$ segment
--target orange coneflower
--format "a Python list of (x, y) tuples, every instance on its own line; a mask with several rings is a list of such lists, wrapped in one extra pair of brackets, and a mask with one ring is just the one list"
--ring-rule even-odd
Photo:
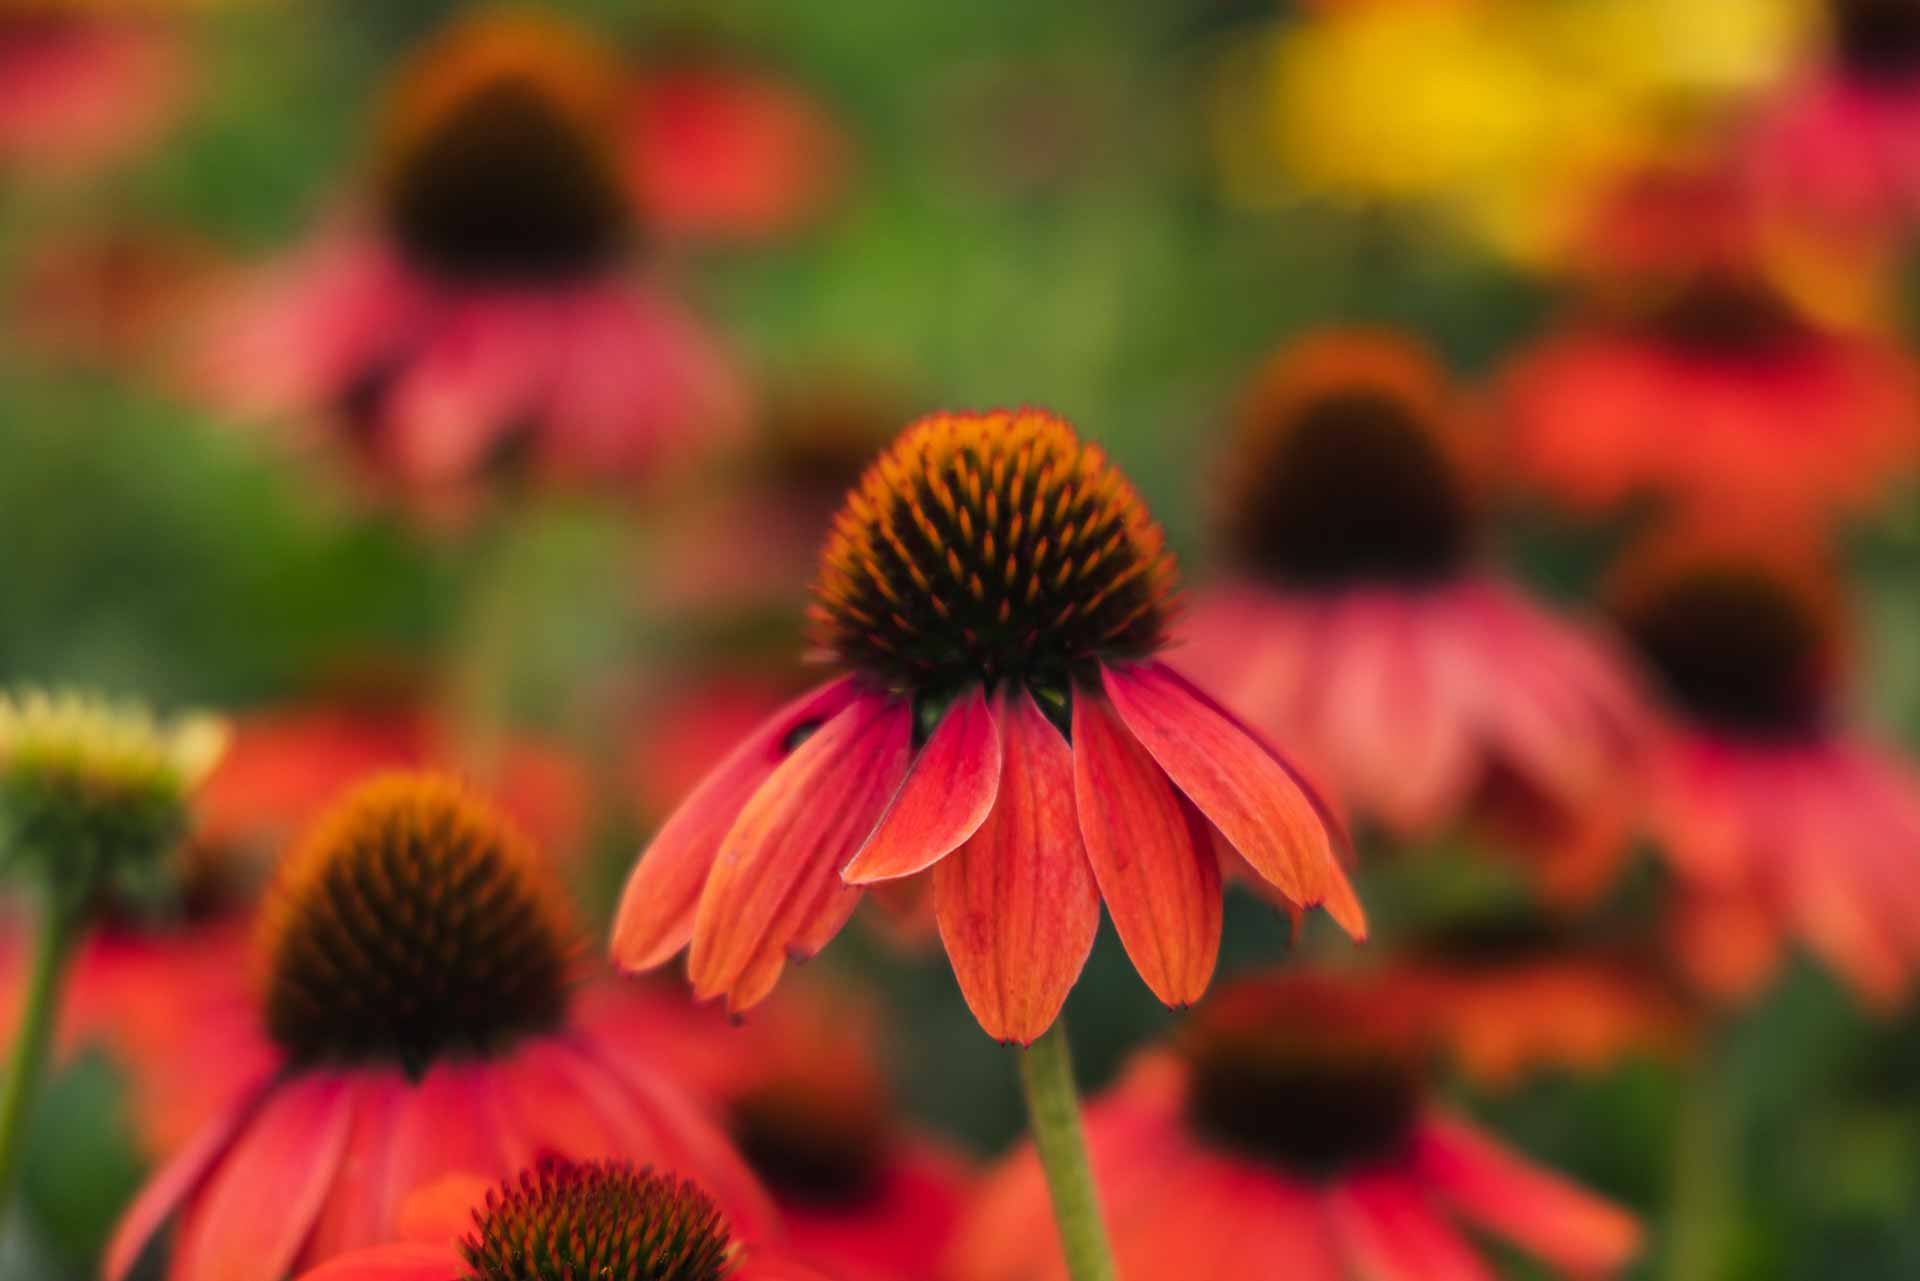
[(767, 1015), (752, 1027), (744, 1071), (721, 1101), (727, 1128), (749, 1164), (764, 1181), (780, 1210), (788, 1252), (846, 1281), (919, 1281), (951, 1243), (972, 1186), (971, 1170), (957, 1152), (905, 1122), (895, 1111), (880, 1060), (877, 1012), (853, 994), (814, 985), (791, 985), (766, 1007)]
[(1597, 889), (1612, 863), (1587, 857), (1625, 794), (1642, 718), (1637, 698), (1603, 642), (1533, 603), (1486, 560), (1482, 543), (1481, 451), (1488, 445), (1470, 403), (1420, 345), (1388, 332), (1338, 332), (1309, 339), (1278, 354), (1262, 372), (1244, 409), (1225, 484), (1226, 577), (1196, 600), (1183, 629), (1191, 669), (1210, 690), (1282, 741), (1298, 745), (1303, 761), (1359, 811), (1404, 836), (1425, 836), (1465, 815), (1496, 819), (1537, 854), (1549, 888), (1569, 895)]
[(790, 1260), (783, 1252), (750, 1248), (735, 1235), (715, 1201), (695, 1181), (621, 1161), (579, 1163), (545, 1159), (496, 1186), (473, 1176), (452, 1175), (417, 1194), (394, 1241), (344, 1254), (302, 1276), (300, 1281), (601, 1281), (824, 1281), (824, 1277)]
[(189, 79), (183, 44), (162, 20), (77, 6), (31, 5), (0, 14), (0, 165), (62, 174), (90, 170), (133, 155), (156, 139), (174, 121), (184, 103)]
[(1695, 903), (1714, 907), (1717, 927), (1690, 936), (1706, 948), (1686, 955), (1702, 976), (1753, 985), (1766, 976), (1783, 935), (1797, 936), (1871, 1001), (1889, 1005), (1907, 992), (1920, 961), (1920, 782), (1906, 761), (1847, 727), (1838, 707), (1846, 670), (1842, 593), (1822, 554), (1789, 538), (1730, 520), (1716, 530), (1675, 530), (1644, 546), (1618, 568), (1612, 589), (1613, 611), (1665, 695), (1667, 725), (1649, 782), (1649, 828)]
[(656, 967), (690, 944), (689, 972), (696, 994), (743, 1011), (770, 993), (789, 957), (815, 954), (844, 925), (865, 885), (932, 873), (940, 932), (968, 1005), (995, 1039), (1029, 1044), (1049, 1028), (1091, 949), (1103, 897), (1141, 977), (1169, 1005), (1197, 1000), (1212, 973), (1221, 929), (1219, 839), (1293, 905), (1323, 904), (1351, 934), (1364, 932), (1362, 914), (1334, 852), (1338, 837), (1318, 802), (1279, 755), (1158, 659), (1173, 607), (1174, 569), (1158, 527), (1107, 456), (1050, 413), (1025, 411), (930, 416), (907, 428), (849, 496), (823, 557), (812, 622), (819, 653), (845, 673), (779, 711), (714, 771), (656, 836), (630, 878), (614, 928), (613, 957), (628, 971)]
[[(1590, 1277), (1613, 1273), (1636, 1255), (1641, 1235), (1632, 1216), (1518, 1155), (1428, 1097), (1419, 1064), (1418, 1039), (1401, 1006), (1326, 975), (1304, 973), (1249, 981), (1218, 997), (1170, 1047), (1145, 1051), (1117, 1085), (1089, 1107), (1087, 1129), (1121, 1277), (1227, 1281), (1273, 1274), (1276, 1260), (1298, 1281), (1423, 1281), (1491, 1275), (1456, 1219), (1506, 1240), (1567, 1275)], [(1045, 1225), (1041, 1171), (1031, 1152), (1021, 1152), (992, 1177), (955, 1254), (956, 1281), (1050, 1281), (1067, 1276)]]
[(580, 31), (533, 11), (487, 9), (461, 20), (424, 51), (396, 84), (387, 108), (372, 186), (371, 215), (323, 239), (241, 308), (213, 345), (210, 374), (220, 398), (245, 413), (321, 417), (372, 478), (456, 508), (504, 461), (540, 480), (603, 481), (646, 473), (737, 427), (744, 399), (737, 373), (712, 339), (672, 298), (628, 270), (646, 213), (631, 203), (618, 153), (625, 78), (614, 54)]
[(577, 1158), (629, 1156), (664, 1161), (702, 1177), (750, 1237), (767, 1226), (764, 1194), (721, 1134), (659, 1072), (643, 1041), (617, 1046), (572, 1000), (574, 937), (563, 897), (528, 840), (486, 803), (448, 779), (396, 774), (368, 783), (342, 801), (286, 860), (261, 923), (262, 993), (259, 1021), (277, 1053), (248, 1090), (158, 1172), (124, 1217), (106, 1254), (107, 1281), (127, 1277), (166, 1221), (178, 1214), (169, 1275), (176, 1281), (272, 1281), (341, 1252), (391, 1238), (408, 1195), (450, 1172), (502, 1178), (547, 1152)]
[(1677, 504), (1729, 502), (1813, 513), (1859, 507), (1880, 494), (1890, 477), (1920, 460), (1920, 387), (1912, 362), (1892, 343), (1868, 331), (1825, 327), (1752, 263), (1713, 262), (1623, 291), (1592, 317), (1548, 337), (1520, 356), (1507, 374), (1505, 399), (1514, 465), (1521, 479), (1580, 512), (1604, 511), (1641, 497)]

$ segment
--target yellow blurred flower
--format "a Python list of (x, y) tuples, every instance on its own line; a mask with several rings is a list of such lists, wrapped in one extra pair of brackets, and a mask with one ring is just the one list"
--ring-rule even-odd
[(1597, 182), (1672, 142), (1685, 122), (1766, 86), (1786, 71), (1807, 27), (1803, 0), (1347, 0), (1254, 35), (1226, 54), (1217, 83), (1212, 116), (1214, 145), (1228, 199), (1258, 207), (1306, 195), (1353, 202), (1412, 202), (1431, 208), (1510, 254), (1531, 258), (1556, 241)]

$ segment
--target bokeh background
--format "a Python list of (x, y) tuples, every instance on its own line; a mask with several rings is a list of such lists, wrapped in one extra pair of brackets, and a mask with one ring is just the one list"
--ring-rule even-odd
[[(646, 66), (697, 55), (779, 81), (830, 121), (834, 146), (801, 162), (827, 193), (788, 225), (725, 236), (649, 236), (642, 252), (738, 357), (758, 406), (745, 436), (662, 484), (513, 487), (453, 516), (418, 511), (195, 393), (187, 349), (211, 303), (324, 224), (363, 170), (391, 72), (458, 4), (208, 3), (98, 10), (167, 40), (177, 81), (118, 143), (0, 149), (0, 683), (85, 687), (226, 713), (387, 697), (427, 705), (475, 738), (531, 733), (565, 746), (586, 778), (581, 896), (596, 920), (675, 785), (637, 778), (636, 751), (714, 681), (785, 690), (798, 680), (805, 570), (731, 594), (701, 589), (715, 557), (755, 557), (754, 528), (776, 521), (752, 480), (780, 443), (773, 409), (813, 396), (904, 419), (937, 406), (1048, 405), (1105, 445), (1140, 485), (1193, 578), (1208, 571), (1209, 479), (1233, 405), (1261, 358), (1291, 337), (1328, 324), (1386, 324), (1423, 337), (1467, 384), (1490, 385), (1591, 284), (1574, 229), (1613, 174), (1714, 149), (1827, 57), (1821, 5), (1738, 0), (1415, 0), (882, 3), (558, 4)], [(1756, 1002), (1714, 1017), (1706, 1063), (1633, 1056), (1595, 1073), (1545, 1072), (1503, 1092), (1448, 1087), (1515, 1143), (1645, 1214), (1653, 1235), (1634, 1276), (1893, 1279), (1920, 1275), (1920, 1015), (1866, 1010), (1819, 967), (1799, 958)], [(983, 1156), (1008, 1144), (1022, 1123), (1011, 1059), (978, 1033), (943, 960), (859, 934), (816, 963), (874, 985), (888, 1008), (893, 1071), (906, 1107)], [(86, 1276), (104, 1231), (142, 1174), (113, 1061), (93, 1052), (65, 1064), (38, 1119), (25, 1207), (0, 1267), (20, 1277)], [(1862, 629), (1858, 715), (1899, 742), (1920, 744), (1920, 499), (1893, 474), (1883, 492), (1835, 526)], [(1908, 335), (1920, 297), (1901, 236), (1820, 225), (1795, 277), (1834, 322)], [(1459, 839), (1416, 858), (1365, 858), (1360, 888), (1384, 936), (1526, 898), (1522, 881)], [(1521, 490), (1502, 506), (1500, 552), (1544, 596), (1579, 602), (1638, 515), (1576, 516)], [(1106, 928), (1069, 1007), (1083, 1079), (1096, 1091), (1133, 1047), (1168, 1026)], [(1283, 919), (1241, 893), (1229, 899), (1223, 973), (1298, 957)], [(1594, 914), (1629, 931), (1652, 914), (1666, 874), (1645, 852)], [(9, 0), (0, 15), (0, 100), (10, 92), (9, 46), (58, 21)]]

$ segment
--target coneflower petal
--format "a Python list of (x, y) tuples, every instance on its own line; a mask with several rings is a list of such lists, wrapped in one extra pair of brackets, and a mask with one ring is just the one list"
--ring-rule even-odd
[(1549, 1171), (1530, 1164), (1465, 1125), (1445, 1117), (1429, 1117), (1416, 1135), (1413, 1158), (1425, 1182), (1465, 1217), (1573, 1275), (1605, 1274), (1626, 1265), (1639, 1251), (1643, 1234), (1632, 1215)]
[(1381, 1281), (1496, 1281), (1492, 1272), (1471, 1246), (1431, 1205), (1421, 1188), (1399, 1173), (1372, 1173), (1352, 1177), (1328, 1194), (1333, 1215), (1360, 1274)]
[(120, 1220), (105, 1250), (102, 1269), (103, 1281), (124, 1281), (160, 1230), (229, 1150), (273, 1087), (273, 1082), (265, 1079), (240, 1095), (219, 1117), (208, 1124), (149, 1181)]
[(647, 970), (664, 963), (690, 943), (700, 896), (725, 836), (748, 802), (793, 750), (793, 736), (834, 716), (852, 701), (857, 691), (852, 678), (841, 678), (815, 689), (783, 707), (713, 770), (656, 834), (628, 880), (613, 927), (612, 956), (616, 965), (627, 971)]
[(700, 899), (688, 969), (696, 994), (703, 1000), (727, 993), (730, 1009), (738, 1012), (766, 993), (784, 962), (787, 946), (813, 926), (825, 891), (843, 892), (838, 873), (873, 830), (909, 764), (912, 710), (907, 701), (862, 691), (793, 752), (750, 798), (723, 841)]
[(391, 1212), (397, 1214), (412, 1191), (460, 1171), (493, 1171), (509, 1167), (503, 1132), (504, 1111), (485, 1066), (469, 1060), (437, 1062), (407, 1093), (390, 1131), (386, 1197)]
[(341, 1162), (352, 1121), (355, 1096), (345, 1076), (315, 1071), (286, 1080), (271, 1095), (210, 1177), (176, 1234), (171, 1276), (186, 1281), (281, 1281), (293, 1267), (312, 1230)]
[(975, 684), (948, 709), (916, 760), (876, 830), (842, 875), (851, 884), (868, 884), (900, 878), (925, 870), (974, 835), (991, 811), (1000, 785), (1001, 751), (999, 732), (982, 686)]
[(1259, 874), (1291, 900), (1306, 906), (1323, 904), (1349, 934), (1364, 938), (1366, 924), (1335, 855), (1336, 828), (1299, 777), (1252, 732), (1165, 664), (1102, 667), (1103, 685), (1120, 719), (1186, 795)]
[(363, 1070), (350, 1085), (356, 1096), (352, 1106), (352, 1124), (338, 1172), (311, 1235), (306, 1257), (327, 1258), (364, 1243), (384, 1239), (394, 1230), (398, 1207), (389, 1198), (390, 1138), (411, 1088), (397, 1067)]
[(1074, 698), (1072, 745), (1078, 825), (1102, 897), (1122, 942), (1146, 984), (1164, 1004), (1180, 1008), (1199, 999), (1212, 976), (1221, 938), (1222, 898), (1220, 866), (1204, 823), (1098, 693), (1081, 689)]
[(1091, 951), (1099, 920), (1099, 891), (1084, 852), (1075, 814), (1072, 750), (1023, 688), (1004, 692), (999, 712), (1003, 770), (994, 810), (973, 837), (934, 868), (936, 909), (940, 933), (964, 997), (983, 1029), (998, 1041), (1029, 1044), (1051, 1025)]
[(503, 436), (535, 412), (544, 374), (555, 358), (556, 319), (533, 299), (481, 298), (461, 304), (443, 323), (424, 350), (418, 352), (385, 402), (392, 464), (409, 480), (439, 482), (469, 474), (491, 454)]
[(464, 1265), (452, 1244), (436, 1245), (407, 1242), (368, 1248), (330, 1261), (300, 1276), (300, 1281), (448, 1281), (459, 1274)]

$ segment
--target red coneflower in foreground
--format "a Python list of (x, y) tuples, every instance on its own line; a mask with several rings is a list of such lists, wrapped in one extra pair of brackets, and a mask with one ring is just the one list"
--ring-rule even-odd
[(921, 1281), (951, 1243), (973, 1185), (972, 1172), (959, 1155), (898, 1116), (880, 1059), (877, 1011), (849, 992), (794, 982), (782, 989), (748, 1031), (741, 1076), (721, 1103), (728, 1132), (776, 1201), (788, 1253), (846, 1281)]
[(385, 115), (370, 212), (330, 234), (242, 306), (213, 342), (210, 374), (219, 398), (243, 413), (322, 420), (371, 478), (455, 506), (504, 464), (537, 480), (628, 482), (737, 427), (744, 399), (737, 375), (706, 332), (673, 300), (629, 270), (645, 214), (630, 203), (618, 153), (624, 79), (615, 56), (578, 31), (532, 11), (484, 10), (457, 23), (425, 51), (397, 84)]
[(1846, 727), (1840, 705), (1847, 670), (1844, 609), (1838, 583), (1817, 550), (1731, 519), (1716, 528), (1673, 531), (1641, 548), (1619, 567), (1611, 590), (1613, 612), (1665, 694), (1667, 722), (1647, 790), (1650, 832), (1688, 890), (1692, 920), (1740, 927), (1697, 931), (1687, 957), (1701, 977), (1750, 988), (1770, 974), (1782, 936), (1796, 936), (1875, 1004), (1890, 1005), (1905, 996), (1920, 965), (1920, 780), (1906, 761)]
[(732, 1233), (718, 1206), (696, 1182), (620, 1161), (580, 1163), (549, 1158), (494, 1187), (474, 1177), (452, 1176), (423, 1190), (409, 1207), (401, 1240), (344, 1254), (304, 1275), (300, 1281), (823, 1281), (827, 1279), (774, 1253), (748, 1249)]
[(59, 5), (12, 6), (0, 18), (0, 166), (61, 175), (82, 172), (131, 156), (154, 139), (178, 116), (190, 80), (182, 43), (160, 19)]
[(1598, 889), (1612, 864), (1612, 843), (1594, 840), (1624, 803), (1644, 713), (1621, 667), (1600, 641), (1535, 604), (1485, 559), (1481, 545), (1481, 453), (1488, 444), (1469, 402), (1424, 349), (1392, 333), (1357, 331), (1323, 334), (1282, 351), (1263, 369), (1244, 408), (1225, 480), (1223, 579), (1194, 599), (1181, 631), (1183, 661), (1208, 690), (1282, 742), (1354, 809), (1405, 837), (1424, 837), (1465, 816), (1493, 820), (1527, 845), (1550, 889), (1570, 896)]
[(1754, 268), (1715, 264), (1658, 281), (1525, 351), (1507, 374), (1505, 400), (1514, 464), (1522, 479), (1578, 511), (1604, 511), (1641, 497), (1672, 503), (1762, 504), (1811, 514), (1863, 506), (1878, 496), (1891, 478), (1920, 459), (1920, 389), (1911, 360), (1892, 343), (1871, 333), (1824, 328)]
[(167, 1221), (175, 1215), (170, 1281), (273, 1281), (351, 1248), (390, 1240), (410, 1194), (452, 1172), (500, 1179), (544, 1155), (657, 1159), (698, 1174), (749, 1238), (766, 1228), (765, 1197), (723, 1136), (646, 1061), (644, 1045), (614, 1044), (575, 1012), (569, 986), (574, 939), (561, 894), (528, 842), (493, 810), (450, 780), (394, 774), (368, 783), (342, 801), (285, 862), (261, 926), (264, 977), (261, 1019), (278, 1052), (262, 1078), (153, 1177), (117, 1228), (103, 1265), (106, 1281), (125, 1278)]
[(625, 970), (655, 968), (687, 946), (694, 993), (743, 1011), (767, 996), (790, 958), (816, 954), (843, 926), (866, 885), (932, 872), (940, 933), (967, 1003), (991, 1037), (1030, 1044), (1051, 1026), (1092, 945), (1103, 897), (1133, 964), (1160, 1000), (1182, 1006), (1202, 995), (1214, 967), (1221, 926), (1219, 839), (1293, 905), (1323, 904), (1352, 935), (1364, 932), (1363, 917), (1335, 854), (1336, 835), (1322, 809), (1287, 764), (1252, 733), (1156, 658), (1173, 608), (1174, 570), (1159, 529), (1124, 476), (1057, 416), (1029, 411), (932, 415), (908, 427), (851, 494), (825, 550), (813, 618), (819, 653), (845, 673), (785, 707), (719, 766), (657, 834), (629, 880), (614, 928), (612, 955)]
[[(1248, 981), (1218, 995), (1171, 1047), (1144, 1052), (1118, 1084), (1088, 1108), (1088, 1133), (1121, 1278), (1236, 1281), (1279, 1274), (1298, 1281), (1480, 1281), (1495, 1275), (1455, 1219), (1514, 1245), (1565, 1275), (1590, 1278), (1618, 1271), (1638, 1253), (1641, 1232), (1632, 1216), (1515, 1153), (1427, 1097), (1413, 1033), (1400, 1006), (1326, 976), (1304, 974)], [(955, 1254), (955, 1281), (1056, 1281), (1066, 1275), (1045, 1225), (1040, 1166), (1023, 1151), (992, 1176)]]

